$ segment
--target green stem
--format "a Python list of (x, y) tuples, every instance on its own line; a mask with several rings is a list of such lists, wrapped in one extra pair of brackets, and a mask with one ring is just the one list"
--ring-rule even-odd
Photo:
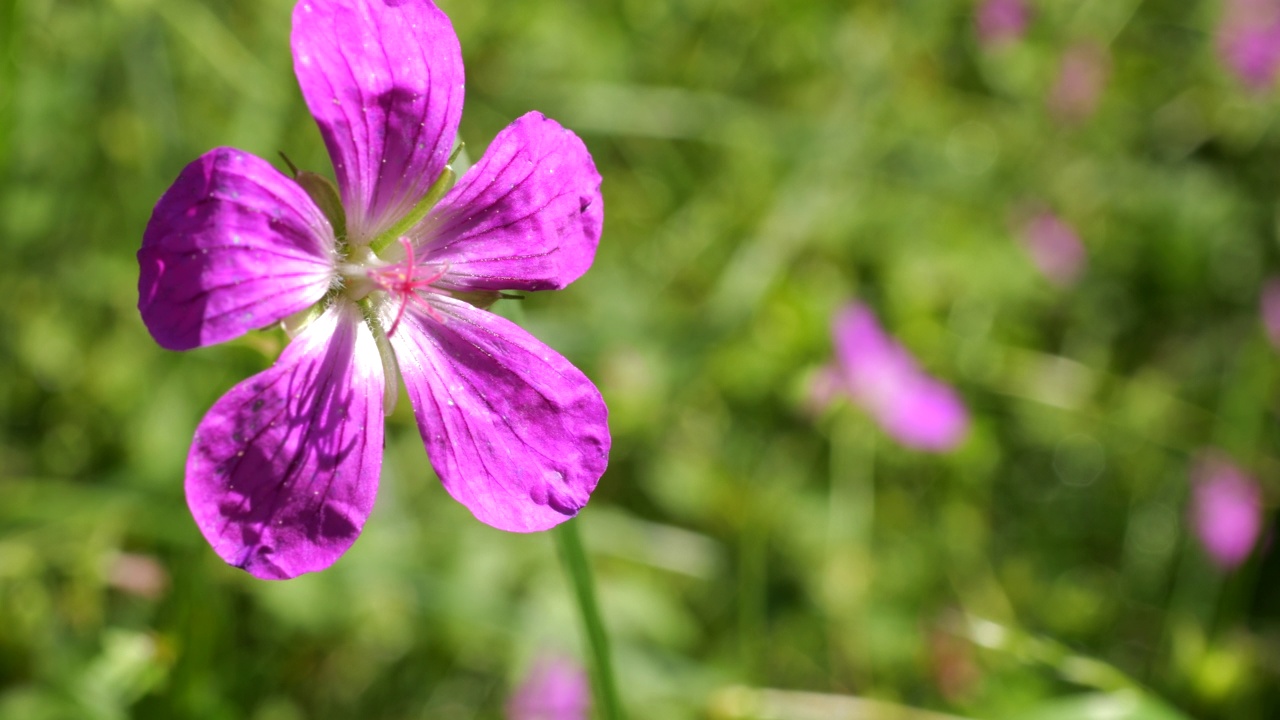
[(600, 614), (590, 567), (575, 519), (559, 524), (553, 532), (556, 539), (561, 558), (574, 590), (591, 653), (591, 675), (600, 712), (604, 720), (625, 720), (618, 697), (607, 637)]
[(768, 575), (768, 533), (766, 519), (759, 517), (760, 510), (752, 509), (742, 530), (738, 593), (739, 649), (744, 677), (750, 682), (764, 682), (763, 672), (768, 606), (767, 589)]

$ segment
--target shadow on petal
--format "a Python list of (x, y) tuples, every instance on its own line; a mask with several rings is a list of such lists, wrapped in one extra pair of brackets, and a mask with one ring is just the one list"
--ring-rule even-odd
[(382, 368), (374, 341), (353, 304), (336, 303), (289, 346), (275, 366), (239, 384), (218, 401), (198, 426), (187, 466), (187, 500), (202, 532), (224, 560), (261, 578), (281, 579), (327, 567), (353, 544), (374, 505), (382, 450)]

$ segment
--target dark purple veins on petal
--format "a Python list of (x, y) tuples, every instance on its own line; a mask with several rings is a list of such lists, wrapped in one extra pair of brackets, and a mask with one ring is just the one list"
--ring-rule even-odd
[(436, 296), (431, 299), (441, 321), (415, 307), (407, 311), (398, 333), (391, 340), (430, 460), (448, 492), (482, 521), (500, 529), (525, 532), (547, 529), (575, 515), (587, 502), (606, 466), (610, 444), (606, 409), (602, 397), (590, 380), (559, 354), (503, 318), (454, 299)]
[(603, 202), (600, 192), (601, 178), (584, 144), (575, 134), (542, 114), (532, 111), (513, 122), (496, 137), (478, 163), (468, 171), (413, 234), (424, 246), (424, 261), (450, 267), (443, 284), (462, 291), (533, 290), (561, 289), (585, 273), (593, 261), (602, 230)]
[(407, 213), (427, 192), (445, 166), (455, 140), (462, 109), (464, 76), (460, 46), (447, 16), (428, 0), (345, 0), (302, 0), (294, 9), (292, 43), (296, 74), (305, 100), (318, 125), (330, 153), (348, 219), (349, 235), (354, 243), (365, 242)]
[(354, 304), (338, 301), (291, 343), (273, 367), (237, 385), (215, 404), (197, 428), (187, 465), (186, 498), (198, 525), (219, 556), (229, 563), (263, 579), (282, 579), (328, 567), (353, 544), (373, 506), (381, 463), (383, 372), (374, 340)]
[(158, 343), (169, 349), (183, 350), (224, 341), (278, 321), (319, 301), (330, 287), (334, 274), (334, 240), (329, 222), (301, 188), (259, 157), (230, 148), (216, 148), (189, 164), (160, 199), (144, 233), (143, 244), (137, 255), (140, 267), (139, 308), (144, 322)]

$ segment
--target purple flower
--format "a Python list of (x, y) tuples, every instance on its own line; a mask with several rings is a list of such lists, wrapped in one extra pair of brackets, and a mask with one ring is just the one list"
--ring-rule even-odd
[(1074, 229), (1053, 213), (1039, 212), (1023, 225), (1021, 239), (1035, 266), (1047, 279), (1059, 286), (1068, 286), (1076, 281), (1083, 270), (1086, 259), (1085, 249)]
[(980, 40), (985, 46), (995, 46), (1018, 40), (1025, 33), (1029, 20), (1029, 10), (1024, 0), (986, 0), (978, 7), (974, 20), (977, 33)]
[(1280, 349), (1280, 277), (1272, 277), (1265, 284), (1260, 299), (1260, 312), (1268, 338), (1275, 348)]
[(1280, 69), (1280, 3), (1275, 0), (1232, 0), (1228, 5), (1217, 31), (1219, 52), (1223, 60), (1243, 82), (1255, 89), (1263, 89), (1273, 84), (1277, 73)]
[(187, 502), (203, 534), (222, 558), (260, 578), (286, 578), (332, 565), (354, 542), (373, 507), (381, 465), (384, 417), (403, 382), (431, 461), (446, 490), (483, 522), (507, 531), (543, 531), (577, 514), (605, 469), (610, 441), (603, 398), (590, 381), (568, 361), (512, 323), (485, 310), (505, 290), (560, 289), (582, 275), (592, 263), (602, 228), (601, 178), (577, 136), (536, 112), (525, 115), (504, 129), (456, 186), (449, 162), (461, 114), (464, 82), (460, 47), (448, 18), (428, 0), (301, 0), (293, 10), (292, 46), (296, 75), (334, 163), (337, 186), (312, 173), (282, 174), (257, 156), (229, 148), (215, 148), (186, 167), (157, 204), (140, 249), (139, 309), (157, 343), (177, 351), (221, 342), (283, 320), (294, 337), (273, 367), (235, 386), (216, 403), (197, 427), (186, 467)]
[(506, 711), (507, 720), (588, 720), (591, 702), (590, 691), (587, 676), (581, 667), (573, 661), (557, 656), (545, 656), (536, 661), (529, 675), (508, 701)]
[(846, 389), (852, 399), (866, 409), (886, 431), (904, 445), (925, 451), (942, 452), (952, 449), (964, 438), (968, 427), (968, 414), (960, 398), (952, 388), (924, 373), (910, 354), (884, 332), (871, 311), (860, 303), (851, 303), (838, 313), (833, 324), (836, 358), (843, 372)]
[(1193, 470), (1193, 498), (1192, 519), (1195, 531), (1205, 549), (1214, 563), (1225, 570), (1234, 569), (1244, 562), (1251, 552), (1260, 534), (1262, 519), (1262, 497), (1258, 484), (1230, 460), (1220, 454), (1211, 454), (1199, 459)]
[(1073, 123), (1083, 122), (1095, 113), (1110, 72), (1110, 61), (1107, 52), (1099, 46), (1087, 42), (1069, 47), (1061, 58), (1057, 76), (1049, 98), (1049, 106), (1054, 115), (1064, 122)]

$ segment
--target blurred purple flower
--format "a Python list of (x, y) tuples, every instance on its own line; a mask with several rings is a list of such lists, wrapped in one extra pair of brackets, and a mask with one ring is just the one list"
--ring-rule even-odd
[(838, 313), (833, 323), (833, 333), (837, 360), (842, 371), (845, 388), (853, 400), (869, 412), (886, 432), (906, 446), (925, 451), (942, 452), (953, 449), (965, 436), (969, 423), (967, 411), (956, 392), (950, 387), (924, 373), (914, 358), (904, 348), (885, 333), (870, 310), (859, 303), (851, 303)]
[(1229, 0), (1217, 32), (1218, 50), (1223, 60), (1244, 83), (1256, 89), (1263, 89), (1272, 85), (1280, 68), (1280, 0)]
[(1092, 43), (1081, 43), (1068, 48), (1061, 58), (1057, 77), (1049, 98), (1049, 109), (1061, 120), (1072, 123), (1083, 122), (1095, 113), (1109, 74), (1109, 57), (1104, 49)]
[(1021, 239), (1035, 266), (1050, 281), (1060, 286), (1069, 286), (1077, 280), (1084, 268), (1086, 260), (1085, 248), (1075, 230), (1055, 214), (1048, 212), (1037, 212), (1022, 226)]
[(111, 557), (107, 566), (106, 579), (108, 585), (124, 593), (151, 600), (155, 600), (164, 595), (170, 584), (169, 574), (163, 565), (153, 556), (144, 554), (122, 552)]
[(187, 502), (203, 535), (224, 560), (260, 578), (286, 578), (328, 567), (353, 544), (373, 508), (382, 460), (383, 420), (403, 381), (433, 466), (447, 491), (483, 522), (510, 531), (543, 531), (573, 516), (585, 505), (606, 465), (610, 440), (601, 393), (577, 368), (514, 324), (485, 310), (502, 290), (561, 289), (582, 275), (593, 262), (602, 226), (601, 179), (585, 146), (574, 134), (538, 113), (528, 113), (504, 129), (455, 187), (449, 164), (462, 110), (464, 75), (460, 48), (449, 19), (429, 0), (301, 0), (293, 10), (292, 46), (296, 78), (330, 153), (338, 186), (313, 173), (282, 174), (257, 156), (229, 148), (215, 148), (186, 167), (155, 207), (140, 249), (139, 312), (152, 335), (164, 348), (183, 350), (224, 341), (278, 322), (303, 325), (273, 367), (237, 385), (215, 403), (196, 429), (186, 468)]
[(591, 703), (590, 689), (586, 672), (574, 661), (558, 656), (545, 656), (537, 659), (525, 680), (510, 698), (506, 706), (506, 720), (588, 720)]
[(979, 39), (984, 45), (991, 47), (1018, 40), (1023, 36), (1029, 22), (1029, 10), (1024, 0), (985, 0), (978, 8), (975, 15), (975, 25)]
[(1246, 560), (1258, 539), (1262, 522), (1262, 500), (1261, 491), (1257, 483), (1229, 459), (1218, 453), (1211, 453), (1198, 460), (1192, 472), (1193, 490), (1192, 520), (1196, 534), (1212, 560), (1224, 570), (1234, 569)]
[(1268, 338), (1275, 348), (1280, 349), (1280, 277), (1272, 277), (1265, 283), (1260, 300), (1260, 312)]

